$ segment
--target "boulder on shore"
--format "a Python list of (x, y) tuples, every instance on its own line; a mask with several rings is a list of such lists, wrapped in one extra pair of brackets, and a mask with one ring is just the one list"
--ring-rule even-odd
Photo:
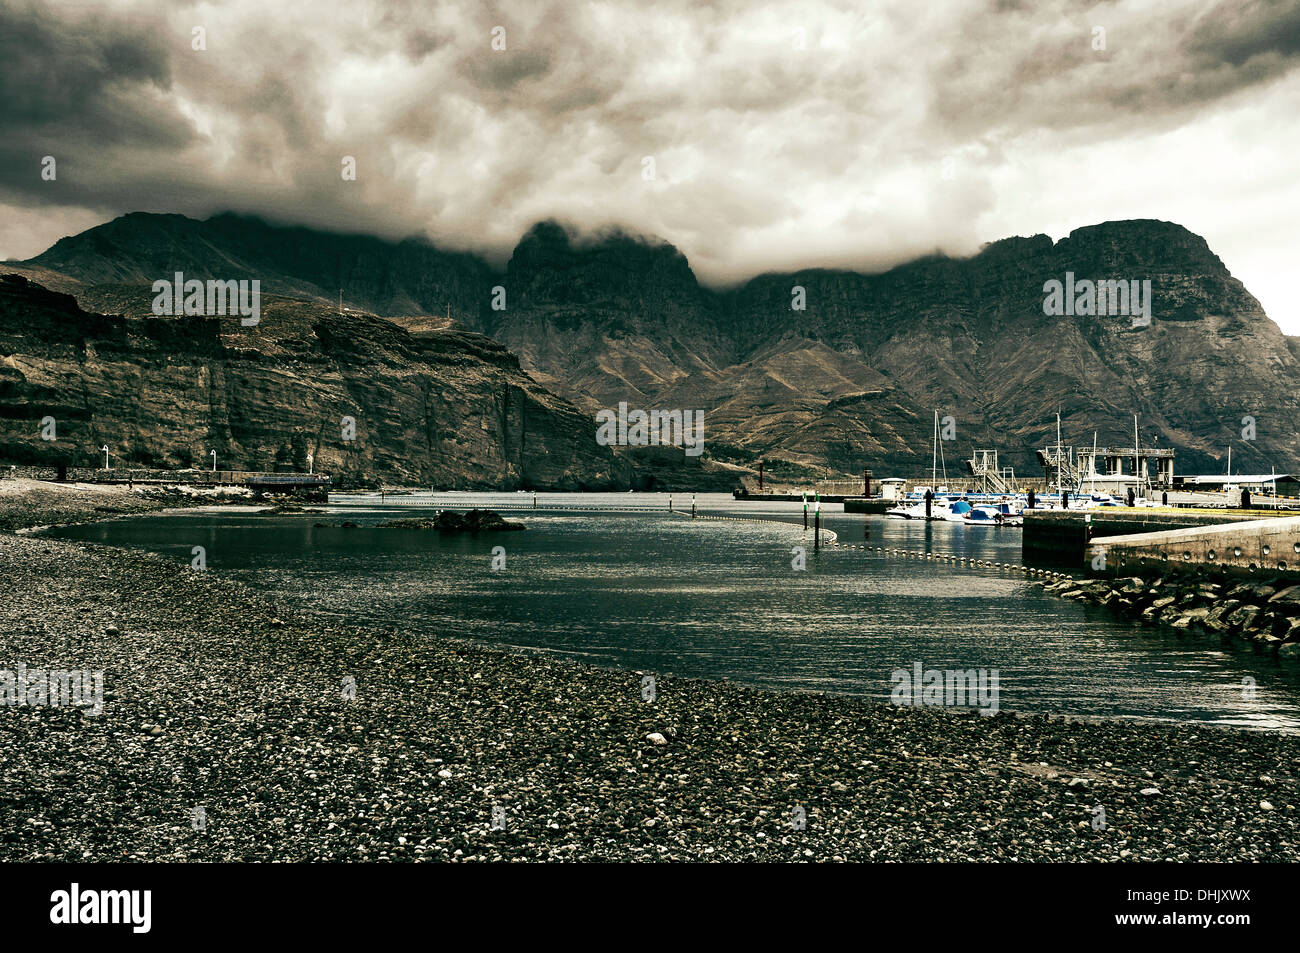
[(420, 518), (405, 518), (390, 520), (380, 524), (380, 528), (419, 529), (432, 529), (446, 533), (509, 531), (525, 530), (525, 526), (521, 523), (507, 521), (499, 514), (490, 510), (473, 509), (463, 515), (448, 511), (440, 512), (434, 519)]

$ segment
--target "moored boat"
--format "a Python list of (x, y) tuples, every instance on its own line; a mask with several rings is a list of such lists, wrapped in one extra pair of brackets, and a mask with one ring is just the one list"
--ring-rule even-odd
[(969, 525), (1023, 526), (1023, 518), (1013, 502), (1005, 500), (994, 504), (980, 505), (975, 506), (963, 519)]

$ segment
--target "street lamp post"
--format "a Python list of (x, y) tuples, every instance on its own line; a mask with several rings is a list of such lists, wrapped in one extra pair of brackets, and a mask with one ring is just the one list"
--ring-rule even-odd
[(99, 449), (104, 453), (105, 457), (104, 469), (107, 470), (109, 469), (109, 448), (106, 444)]
[(209, 452), (212, 457), (212, 472), (216, 473), (217, 465), (216, 467), (217, 458), (217, 454), (215, 450), (213, 450)]
[(308, 464), (309, 470), (309, 474), (312, 474), (314, 471), (314, 457), (312, 453), (308, 452), (306, 457)]

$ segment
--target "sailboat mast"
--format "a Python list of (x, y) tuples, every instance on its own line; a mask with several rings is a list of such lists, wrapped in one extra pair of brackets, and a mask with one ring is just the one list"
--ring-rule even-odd
[(1138, 497), (1142, 496), (1142, 481), (1140, 471), (1139, 452), (1138, 417), (1135, 413), (1134, 418), (1135, 437), (1134, 452), (1134, 466), (1135, 486)]
[(937, 486), (937, 464), (938, 442), (938, 415), (937, 410), (934, 413), (933, 447), (932, 454), (932, 482), (931, 487), (932, 493)]
[(1061, 498), (1062, 494), (1062, 476), (1063, 454), (1060, 415), (1058, 411), (1057, 418), (1057, 480), (1058, 502)]
[(1095, 457), (1097, 445), (1097, 432), (1094, 430), (1094, 437), (1093, 450), (1090, 462), (1090, 485), (1089, 489), (1091, 495), (1095, 491), (1096, 464)]

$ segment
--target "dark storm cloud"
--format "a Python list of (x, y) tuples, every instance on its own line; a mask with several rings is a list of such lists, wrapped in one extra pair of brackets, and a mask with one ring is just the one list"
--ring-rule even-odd
[(1300, 6), (1291, 0), (1227, 0), (1214, 7), (1173, 4), (1128, 10), (1123, 4), (1086, 5), (1049, 0), (1047, 4), (1020, 5), (992, 4), (990, 9), (1000, 15), (971, 15), (965, 22), (963, 41), (948, 46), (932, 72), (935, 116), (962, 135), (1053, 127), (1086, 133), (1090, 128), (1115, 122), (1117, 115), (1137, 117), (1150, 129), (1180, 124), (1192, 113), (1236, 93), (1295, 70), (1300, 49)]
[[(610, 224), (673, 241), (705, 280), (734, 281), (762, 270), (822, 264), (874, 268), (939, 248), (960, 254), (1013, 232), (1063, 230), (1107, 217), (1149, 216), (1212, 225), (1226, 216), (1194, 205), (1196, 196), (1212, 195), (1236, 216), (1240, 233), (1276, 234), (1279, 218), (1300, 211), (1286, 160), (1300, 146), (1287, 121), (1297, 106), (1297, 4), (1250, 0), (1146, 2), (838, 0), (601, 1), (227, 0), (219, 4), (138, 0), (54, 1), (0, 9), (0, 251), (33, 255), (72, 224), (137, 209), (203, 216), (228, 209), (311, 226), (367, 231), (394, 238), (422, 232), (440, 245), (478, 250), (502, 261), (531, 223), (551, 216), (590, 231)], [(1192, 151), (1220, 150), (1205, 167), (1240, 173), (1232, 182), (1169, 175), (1184, 160)], [(40, 180), (40, 157), (51, 153), (60, 161), (57, 184)], [(52, 208), (46, 234), (29, 213), (35, 207)], [(356, 160), (356, 181), (339, 176), (344, 156)], [(191, 49), (193, 28), (206, 29), (207, 50)], [(497, 27), (504, 29), (505, 50), (491, 47)]]
[[(30, 6), (0, 6), (0, 124), (9, 156), (16, 159), (22, 147), (86, 149), (125, 143), (135, 148), (172, 149), (188, 143), (192, 131), (166, 99), (171, 83), (166, 50), (155, 37), (158, 24), (147, 21), (120, 22), (104, 16), (58, 17), (47, 8)], [(0, 175), (16, 176), (30, 172), (31, 164), (22, 173), (11, 162), (0, 163)]]
[(551, 69), (552, 64), (551, 57), (543, 50), (525, 50), (506, 56), (486, 58), (478, 55), (467, 56), (461, 63), (463, 74), (477, 87), (487, 92), (501, 93), (513, 91), (521, 82), (543, 79)]
[(405, 38), (403, 45), (403, 50), (409, 59), (417, 63), (437, 50), (446, 41), (431, 33), (415, 27)]
[(1267, 72), (1281, 72), (1300, 55), (1300, 5), (1291, 0), (1225, 0), (1204, 16), (1188, 44), (1188, 49), (1197, 55), (1198, 65), (1210, 67), (1225, 64), (1234, 67), (1242, 67), (1259, 57), (1267, 59)]

